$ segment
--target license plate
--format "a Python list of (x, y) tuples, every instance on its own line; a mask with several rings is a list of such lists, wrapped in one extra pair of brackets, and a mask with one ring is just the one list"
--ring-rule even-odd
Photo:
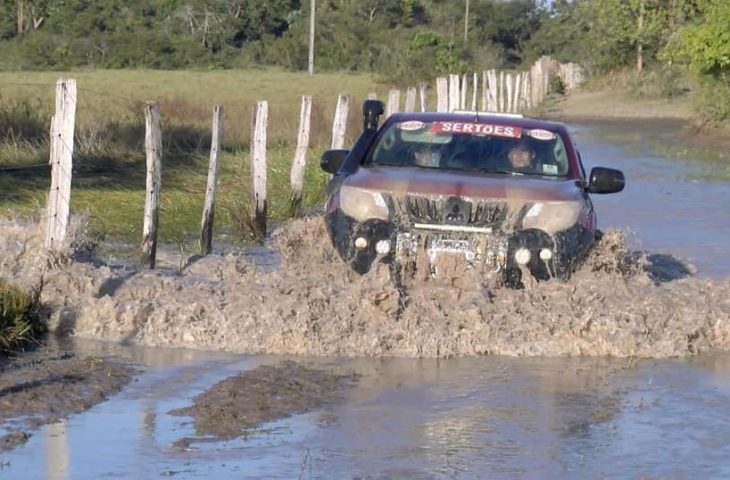
[(432, 263), (441, 255), (451, 255), (462, 256), (466, 261), (473, 262), (477, 257), (477, 251), (470, 241), (466, 240), (440, 239), (434, 239), (430, 244), (427, 251), (428, 251), (429, 259)]

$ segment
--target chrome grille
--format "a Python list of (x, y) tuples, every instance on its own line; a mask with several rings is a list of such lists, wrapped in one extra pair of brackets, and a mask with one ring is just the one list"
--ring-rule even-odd
[(489, 201), (481, 200), (472, 202), (459, 197), (450, 197), (443, 199), (433, 199), (417, 196), (408, 196), (401, 200), (396, 202), (396, 209), (404, 219), (412, 223), (450, 225), (499, 228), (503, 223), (507, 215), (507, 206), (505, 202)]

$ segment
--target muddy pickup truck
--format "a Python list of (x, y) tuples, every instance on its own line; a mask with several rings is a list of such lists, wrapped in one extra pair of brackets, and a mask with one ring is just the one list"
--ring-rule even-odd
[(443, 260), (458, 260), (464, 268), (477, 271), (486, 282), (520, 288), (527, 274), (538, 280), (567, 279), (596, 239), (596, 214), (589, 194), (617, 193), (624, 188), (624, 175), (617, 170), (595, 166), (587, 177), (567, 128), (562, 124), (513, 115), (470, 112), (393, 114), (379, 127), (383, 103), (369, 99), (363, 106), (364, 130), (351, 150), (331, 150), (324, 153), (320, 162), (322, 169), (332, 174), (325, 209), (325, 220), (329, 235), (341, 258), (360, 274), (368, 272), (375, 261), (391, 265), (391, 273), (398, 282), (406, 285), (411, 278), (438, 277)]

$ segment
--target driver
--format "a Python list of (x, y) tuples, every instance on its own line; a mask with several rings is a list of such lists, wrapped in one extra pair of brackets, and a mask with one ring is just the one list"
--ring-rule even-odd
[(536, 156), (535, 151), (528, 145), (524, 143), (520, 143), (510, 149), (508, 156), (509, 165), (511, 169), (517, 172), (525, 172), (530, 171), (534, 168), (534, 164)]

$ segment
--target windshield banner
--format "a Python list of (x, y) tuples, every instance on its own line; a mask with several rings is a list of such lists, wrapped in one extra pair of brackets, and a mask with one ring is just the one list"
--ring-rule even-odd
[(511, 138), (521, 138), (522, 134), (522, 129), (521, 127), (464, 122), (433, 122), (431, 130), (435, 133), (466, 134), (478, 136), (495, 136)]

